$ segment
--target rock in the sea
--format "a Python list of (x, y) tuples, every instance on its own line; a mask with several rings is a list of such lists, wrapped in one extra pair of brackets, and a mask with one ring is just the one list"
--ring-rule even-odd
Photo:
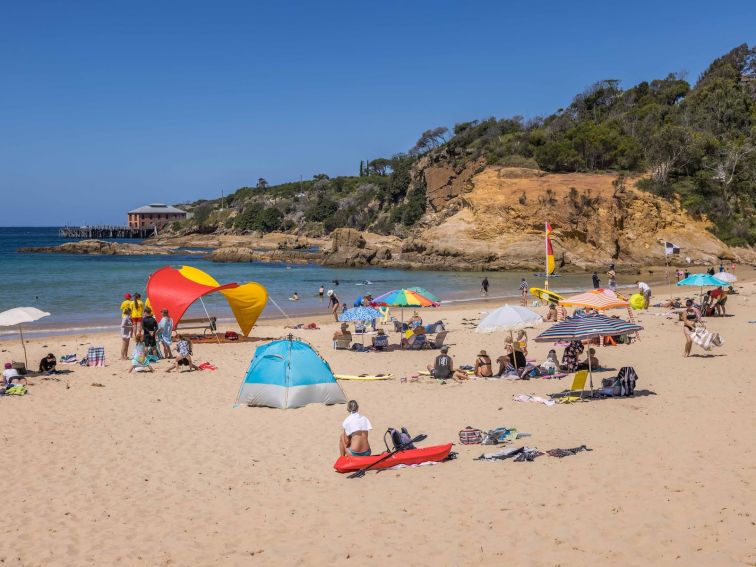
[(112, 242), (99, 240), (81, 240), (83, 241), (69, 242), (57, 246), (43, 247), (30, 247), (17, 249), (21, 253), (47, 253), (70, 254), (97, 255), (165, 255), (177, 253), (177, 248), (153, 245)]

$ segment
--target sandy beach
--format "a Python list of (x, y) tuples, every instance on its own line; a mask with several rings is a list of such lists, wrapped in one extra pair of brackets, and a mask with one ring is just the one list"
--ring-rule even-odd
[[(85, 354), (88, 345), (105, 345), (106, 368), (66, 367), (72, 372), (47, 379), (32, 378), (28, 396), (0, 398), (3, 427), (0, 466), (7, 480), (1, 504), (5, 535), (0, 542), (1, 565), (755, 565), (756, 479), (753, 352), (756, 288), (753, 270), (738, 268), (738, 293), (727, 300), (728, 317), (708, 318), (708, 328), (722, 334), (725, 346), (706, 353), (694, 345), (692, 358), (684, 358), (681, 324), (658, 307), (636, 316), (645, 329), (638, 343), (597, 349), (602, 366), (613, 370), (596, 372), (596, 380), (632, 365), (639, 375), (637, 396), (552, 406), (514, 402), (513, 394), (547, 394), (567, 389), (573, 376), (560, 380), (439, 382), (425, 378), (414, 384), (399, 381), (433, 361), (436, 351), (363, 353), (332, 350), (331, 336), (338, 325), (325, 315), (318, 317), (320, 331), (292, 331), (315, 346), (337, 374), (393, 373), (394, 381), (341, 383), (348, 397), (356, 399), (374, 425), (370, 443), (378, 452), (386, 427), (407, 426), (412, 433), (427, 433), (426, 445), (454, 441), (458, 459), (438, 465), (370, 474), (352, 481), (332, 470), (345, 406), (312, 405), (293, 411), (232, 406), (257, 343), (195, 345), (196, 360), (213, 362), (219, 370), (165, 374), (166, 362), (157, 363), (155, 374), (128, 374), (130, 363), (117, 360), (120, 340), (115, 333), (32, 338), (27, 344), (30, 365), (48, 352)], [(513, 443), (543, 450), (587, 445), (593, 450), (562, 459), (544, 456), (530, 462), (472, 460), (490, 447), (459, 445), (458, 431), (468, 425), (484, 429), (507, 426), (532, 435)], [(420, 313), (428, 321), (445, 319), (455, 365), (470, 364), (481, 347), (495, 357), (503, 353), (504, 334), (480, 335), (463, 322), (500, 305), (500, 301), (463, 304)], [(266, 320), (252, 329), (254, 337), (269, 338), (285, 336), (285, 320)], [(3, 361), (22, 357), (18, 337), (3, 337), (0, 348)], [(530, 331), (529, 355), (541, 362), (552, 345), (532, 342), (537, 330)], [(653, 299), (697, 294), (698, 289), (656, 289)]]

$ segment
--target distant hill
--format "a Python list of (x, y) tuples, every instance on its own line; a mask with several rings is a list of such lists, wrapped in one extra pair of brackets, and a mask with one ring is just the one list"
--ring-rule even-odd
[[(678, 73), (641, 83), (625, 90), (614, 80), (601, 80), (575, 96), (570, 105), (548, 116), (526, 120), (521, 117), (476, 120), (427, 130), (409, 152), (361, 163), (359, 176), (330, 178), (322, 173), (307, 181), (270, 186), (261, 178), (255, 187), (242, 187), (227, 197), (222, 205), (220, 200), (202, 201), (185, 205), (195, 214), (192, 220), (174, 224), (173, 231), (184, 234), (218, 232), (281, 231), (304, 236), (325, 236), (342, 227), (410, 239), (439, 214), (447, 218), (467, 207), (475, 208), (462, 194), (472, 191), (475, 175), (514, 168), (549, 174), (556, 187), (559, 174), (599, 174), (604, 188), (596, 214), (608, 203), (605, 184), (608, 178), (615, 193), (631, 186), (670, 202), (669, 211), (682, 207), (701, 230), (708, 230), (729, 245), (752, 246), (756, 241), (756, 49), (743, 44), (713, 62), (692, 86)], [(549, 204), (548, 187), (539, 188), (524, 183), (517, 201), (539, 221), (544, 220), (543, 201)], [(552, 198), (590, 199), (588, 177), (573, 177), (574, 190)], [(607, 248), (609, 256), (620, 253)]]

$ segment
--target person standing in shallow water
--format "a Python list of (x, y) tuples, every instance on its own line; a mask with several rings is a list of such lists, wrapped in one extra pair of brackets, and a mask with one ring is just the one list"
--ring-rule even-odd
[(481, 284), (481, 292), (483, 296), (487, 296), (488, 294), (489, 286), (489, 282), (487, 278), (488, 277), (484, 277)]
[(519, 288), (521, 295), (521, 305), (526, 306), (527, 302), (528, 284), (524, 277), (523, 279), (522, 277), (521, 282)]
[(594, 289), (598, 289), (600, 286), (600, 279), (596, 271), (594, 271), (592, 275), (592, 281)]

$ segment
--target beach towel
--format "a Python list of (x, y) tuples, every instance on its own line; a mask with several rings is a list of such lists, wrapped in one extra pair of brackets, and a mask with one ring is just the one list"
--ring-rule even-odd
[(573, 456), (579, 452), (586, 451), (593, 451), (585, 445), (580, 446), (575, 448), (565, 449), (561, 449), (559, 448), (546, 451), (546, 453), (550, 456), (558, 458), (562, 458), (568, 456)]
[(213, 371), (217, 370), (217, 367), (212, 364), (208, 362), (204, 362), (200, 364), (199, 363), (198, 368), (201, 370), (206, 370)]
[(532, 462), (536, 458), (545, 454), (536, 449), (525, 446), (523, 447), (504, 449), (494, 453), (485, 453), (474, 460), (504, 460), (512, 458), (516, 462)]
[(552, 406), (557, 403), (553, 400), (536, 396), (529, 395), (523, 394), (515, 395), (513, 397), (514, 401), (522, 402), (541, 403), (547, 406)]
[(98, 367), (105, 367), (105, 351), (104, 347), (99, 347), (89, 347), (87, 354), (87, 365), (91, 367), (95, 366)]
[(633, 367), (622, 367), (619, 372), (617, 377), (620, 388), (619, 396), (629, 396), (634, 394), (635, 385), (638, 378), (636, 373)]
[(11, 395), (22, 396), (27, 393), (27, 389), (25, 385), (21, 384), (17, 384), (9, 387), (5, 389), (4, 395)]

